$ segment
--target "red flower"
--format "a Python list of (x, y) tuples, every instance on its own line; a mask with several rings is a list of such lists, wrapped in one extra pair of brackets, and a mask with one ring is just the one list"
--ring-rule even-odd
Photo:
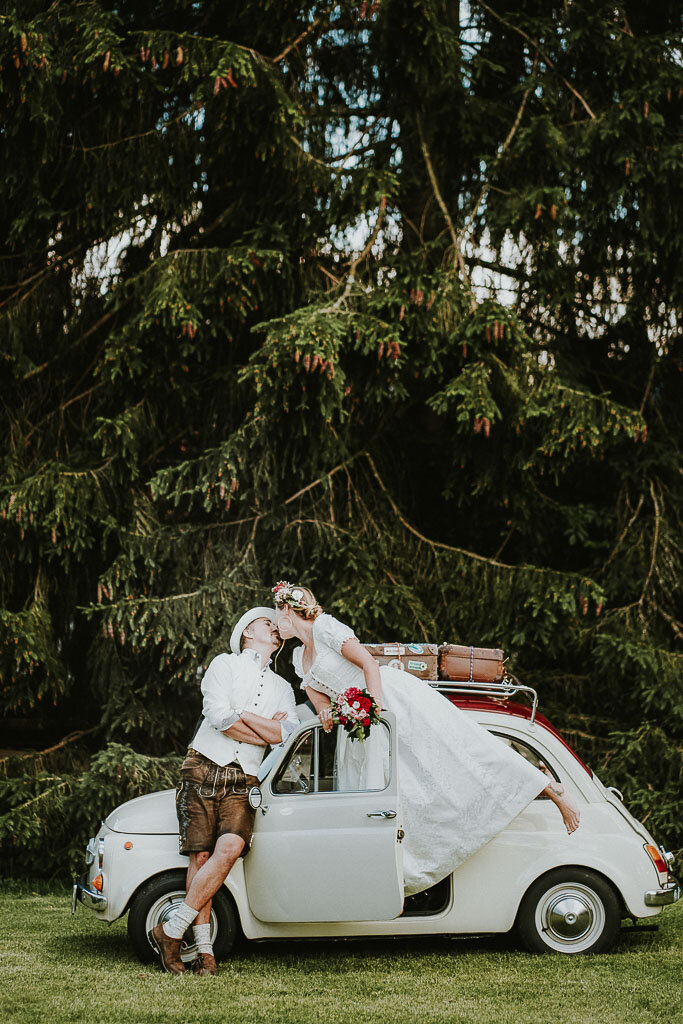
[(339, 723), (342, 725), (346, 725), (348, 720), (345, 716), (340, 715), (339, 718)]
[(362, 724), (365, 726), (370, 726), (370, 719), (371, 718), (367, 717), (363, 720)]

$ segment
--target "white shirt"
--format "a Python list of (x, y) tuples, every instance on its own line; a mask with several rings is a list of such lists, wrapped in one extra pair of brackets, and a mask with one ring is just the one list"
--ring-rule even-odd
[(300, 724), (293, 690), (286, 680), (271, 670), (268, 663), (263, 667), (260, 654), (252, 649), (246, 649), (238, 655), (223, 653), (212, 660), (202, 680), (203, 706), (204, 718), (192, 742), (192, 747), (221, 767), (237, 760), (246, 774), (256, 775), (264, 755), (266, 747), (232, 739), (223, 732), (236, 722), (242, 712), (247, 711), (269, 719), (278, 711), (285, 711), (288, 717), (280, 723), (282, 738)]

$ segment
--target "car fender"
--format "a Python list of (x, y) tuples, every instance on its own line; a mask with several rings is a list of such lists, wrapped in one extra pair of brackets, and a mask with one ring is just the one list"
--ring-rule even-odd
[(102, 895), (106, 897), (107, 903), (105, 909), (96, 912), (98, 917), (108, 922), (114, 922), (126, 912), (135, 893), (149, 879), (172, 869), (188, 869), (189, 858), (178, 853), (178, 836), (167, 834), (145, 834), (112, 832), (104, 826), (99, 834), (105, 841), (102, 874), (103, 878)]
[[(97, 912), (97, 916), (104, 921), (113, 922), (126, 913), (140, 888), (153, 878), (174, 870), (187, 870), (190, 858), (178, 852), (178, 835), (130, 834), (109, 832), (105, 837), (105, 857), (103, 873), (104, 880), (103, 893), (107, 898), (106, 909)], [(240, 919), (250, 915), (246, 898), (243, 864), (241, 857), (233, 867), (224, 883), (234, 902)]]
[(529, 856), (512, 856), (507, 859), (507, 870), (501, 870), (500, 853), (493, 841), (453, 872), (453, 917), (457, 933), (506, 931), (513, 927), (524, 895), (535, 881), (546, 873), (559, 868), (579, 867), (602, 875), (614, 888), (627, 915), (640, 918), (655, 915), (660, 908), (647, 907), (644, 902), (644, 892), (657, 886), (657, 874), (637, 838), (612, 836), (608, 856), (605, 850), (605, 836), (586, 837), (581, 844), (572, 846), (570, 836), (559, 837), (544, 850), (526, 851)]

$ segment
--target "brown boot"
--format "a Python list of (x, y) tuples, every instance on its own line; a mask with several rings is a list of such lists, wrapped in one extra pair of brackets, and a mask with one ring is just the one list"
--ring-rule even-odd
[(180, 957), (182, 939), (175, 939), (167, 936), (163, 929), (161, 922), (155, 928), (148, 932), (148, 940), (160, 958), (162, 967), (166, 972), (174, 974), (184, 974), (186, 969)]
[(217, 972), (216, 960), (212, 954), (199, 952), (192, 964), (193, 973), (199, 976), (215, 976)]

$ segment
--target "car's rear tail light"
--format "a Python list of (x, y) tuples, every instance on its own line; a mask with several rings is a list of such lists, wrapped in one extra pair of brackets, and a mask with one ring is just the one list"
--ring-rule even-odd
[(103, 886), (103, 878), (102, 874), (98, 874), (92, 881), (92, 885), (94, 889), (101, 893)]
[(668, 881), (668, 865), (661, 852), (655, 845), (649, 844), (645, 844), (645, 849), (653, 863), (658, 873), (660, 883), (665, 885)]

